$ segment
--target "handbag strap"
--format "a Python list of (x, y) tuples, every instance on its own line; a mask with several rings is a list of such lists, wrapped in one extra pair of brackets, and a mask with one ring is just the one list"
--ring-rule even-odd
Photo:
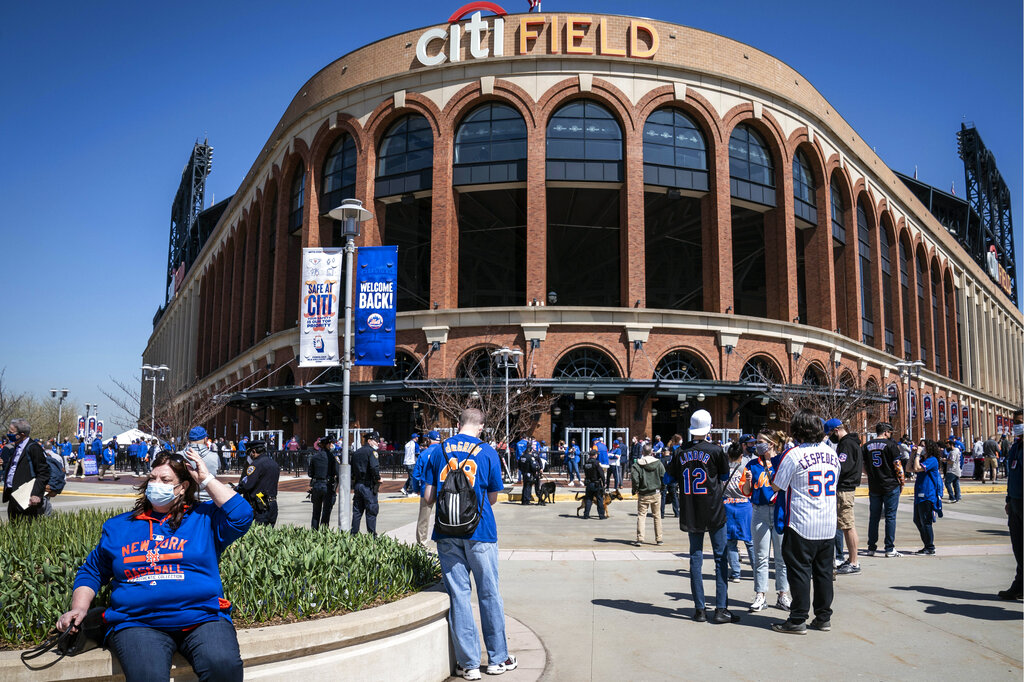
[[(47, 639), (37, 646), (33, 648), (21, 652), (20, 658), (24, 665), (31, 670), (40, 670), (48, 668), (63, 659), (66, 654), (57, 649), (61, 641), (78, 633), (72, 633), (70, 628), (63, 632), (53, 629), (47, 634)], [(35, 659), (51, 651), (54, 649), (58, 656), (52, 661), (45, 665), (35, 668), (29, 665), (28, 661)]]

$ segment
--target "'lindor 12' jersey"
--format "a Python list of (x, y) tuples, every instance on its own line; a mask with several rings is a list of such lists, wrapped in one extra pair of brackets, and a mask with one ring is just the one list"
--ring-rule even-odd
[(728, 459), (721, 447), (713, 443), (700, 441), (681, 447), (674, 453), (669, 472), (678, 482), (680, 498), (680, 529), (686, 532), (705, 532), (717, 529), (726, 523), (723, 477), (727, 479), (729, 474)]

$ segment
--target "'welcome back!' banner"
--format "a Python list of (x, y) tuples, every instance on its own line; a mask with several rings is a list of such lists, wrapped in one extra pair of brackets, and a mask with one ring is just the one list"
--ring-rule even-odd
[(300, 367), (336, 366), (340, 364), (338, 346), (338, 314), (341, 279), (342, 249), (303, 248), (300, 336)]
[(395, 359), (395, 328), (397, 281), (397, 246), (359, 247), (356, 271), (355, 312), (354, 364), (368, 366), (393, 366)]

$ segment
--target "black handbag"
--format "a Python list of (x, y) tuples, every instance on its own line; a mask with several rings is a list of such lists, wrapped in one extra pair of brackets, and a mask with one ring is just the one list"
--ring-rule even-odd
[[(109, 628), (103, 618), (105, 607), (94, 607), (89, 610), (77, 629), (71, 628), (61, 632), (54, 628), (48, 635), (46, 640), (38, 646), (21, 653), (20, 658), (29, 670), (42, 670), (50, 667), (66, 656), (74, 656), (94, 648), (103, 647)], [(58, 655), (55, 659), (44, 665), (37, 667), (33, 667), (27, 662), (37, 658), (54, 649)]]

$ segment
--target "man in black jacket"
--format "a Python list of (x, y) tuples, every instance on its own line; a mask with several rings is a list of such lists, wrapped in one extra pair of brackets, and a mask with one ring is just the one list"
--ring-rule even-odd
[[(43, 496), (51, 473), (42, 446), (37, 442), (30, 439), (31, 427), (26, 419), (13, 419), (9, 425), (7, 436), (8, 445), (12, 451), (10, 458), (4, 462), (3, 476), (4, 486), (2, 500), (8, 503), (8, 519), (12, 521), (17, 518), (35, 519), (43, 512)], [(15, 491), (34, 478), (27, 507), (23, 508), (12, 496)]]
[(329, 527), (331, 513), (336, 499), (335, 491), (338, 480), (337, 462), (331, 451), (334, 441), (333, 437), (323, 437), (314, 446), (314, 450), (307, 467), (307, 471), (311, 484), (312, 517), (311, 522), (311, 527), (314, 531), (320, 527)]
[(365, 434), (366, 444), (355, 451), (351, 458), (353, 493), (353, 507), (351, 533), (358, 534), (362, 518), (365, 512), (366, 520), (366, 530), (376, 537), (376, 523), (379, 507), (377, 496), (380, 482), (379, 463), (377, 451), (381, 436), (375, 431)]
[(583, 519), (589, 519), (592, 504), (596, 501), (599, 519), (606, 519), (606, 514), (604, 504), (604, 495), (605, 487), (602, 475), (603, 471), (598, 461), (598, 453), (596, 449), (592, 448), (584, 465), (585, 505)]
[(830, 443), (835, 447), (840, 463), (839, 479), (836, 486), (837, 512), (837, 552), (841, 553), (843, 538), (848, 551), (848, 558), (837, 568), (837, 573), (841, 575), (855, 574), (860, 572), (858, 549), (859, 538), (855, 527), (854, 498), (856, 488), (860, 484), (862, 475), (861, 458), (861, 446), (858, 434), (848, 432), (844, 424), (838, 419), (830, 419), (824, 424)]

